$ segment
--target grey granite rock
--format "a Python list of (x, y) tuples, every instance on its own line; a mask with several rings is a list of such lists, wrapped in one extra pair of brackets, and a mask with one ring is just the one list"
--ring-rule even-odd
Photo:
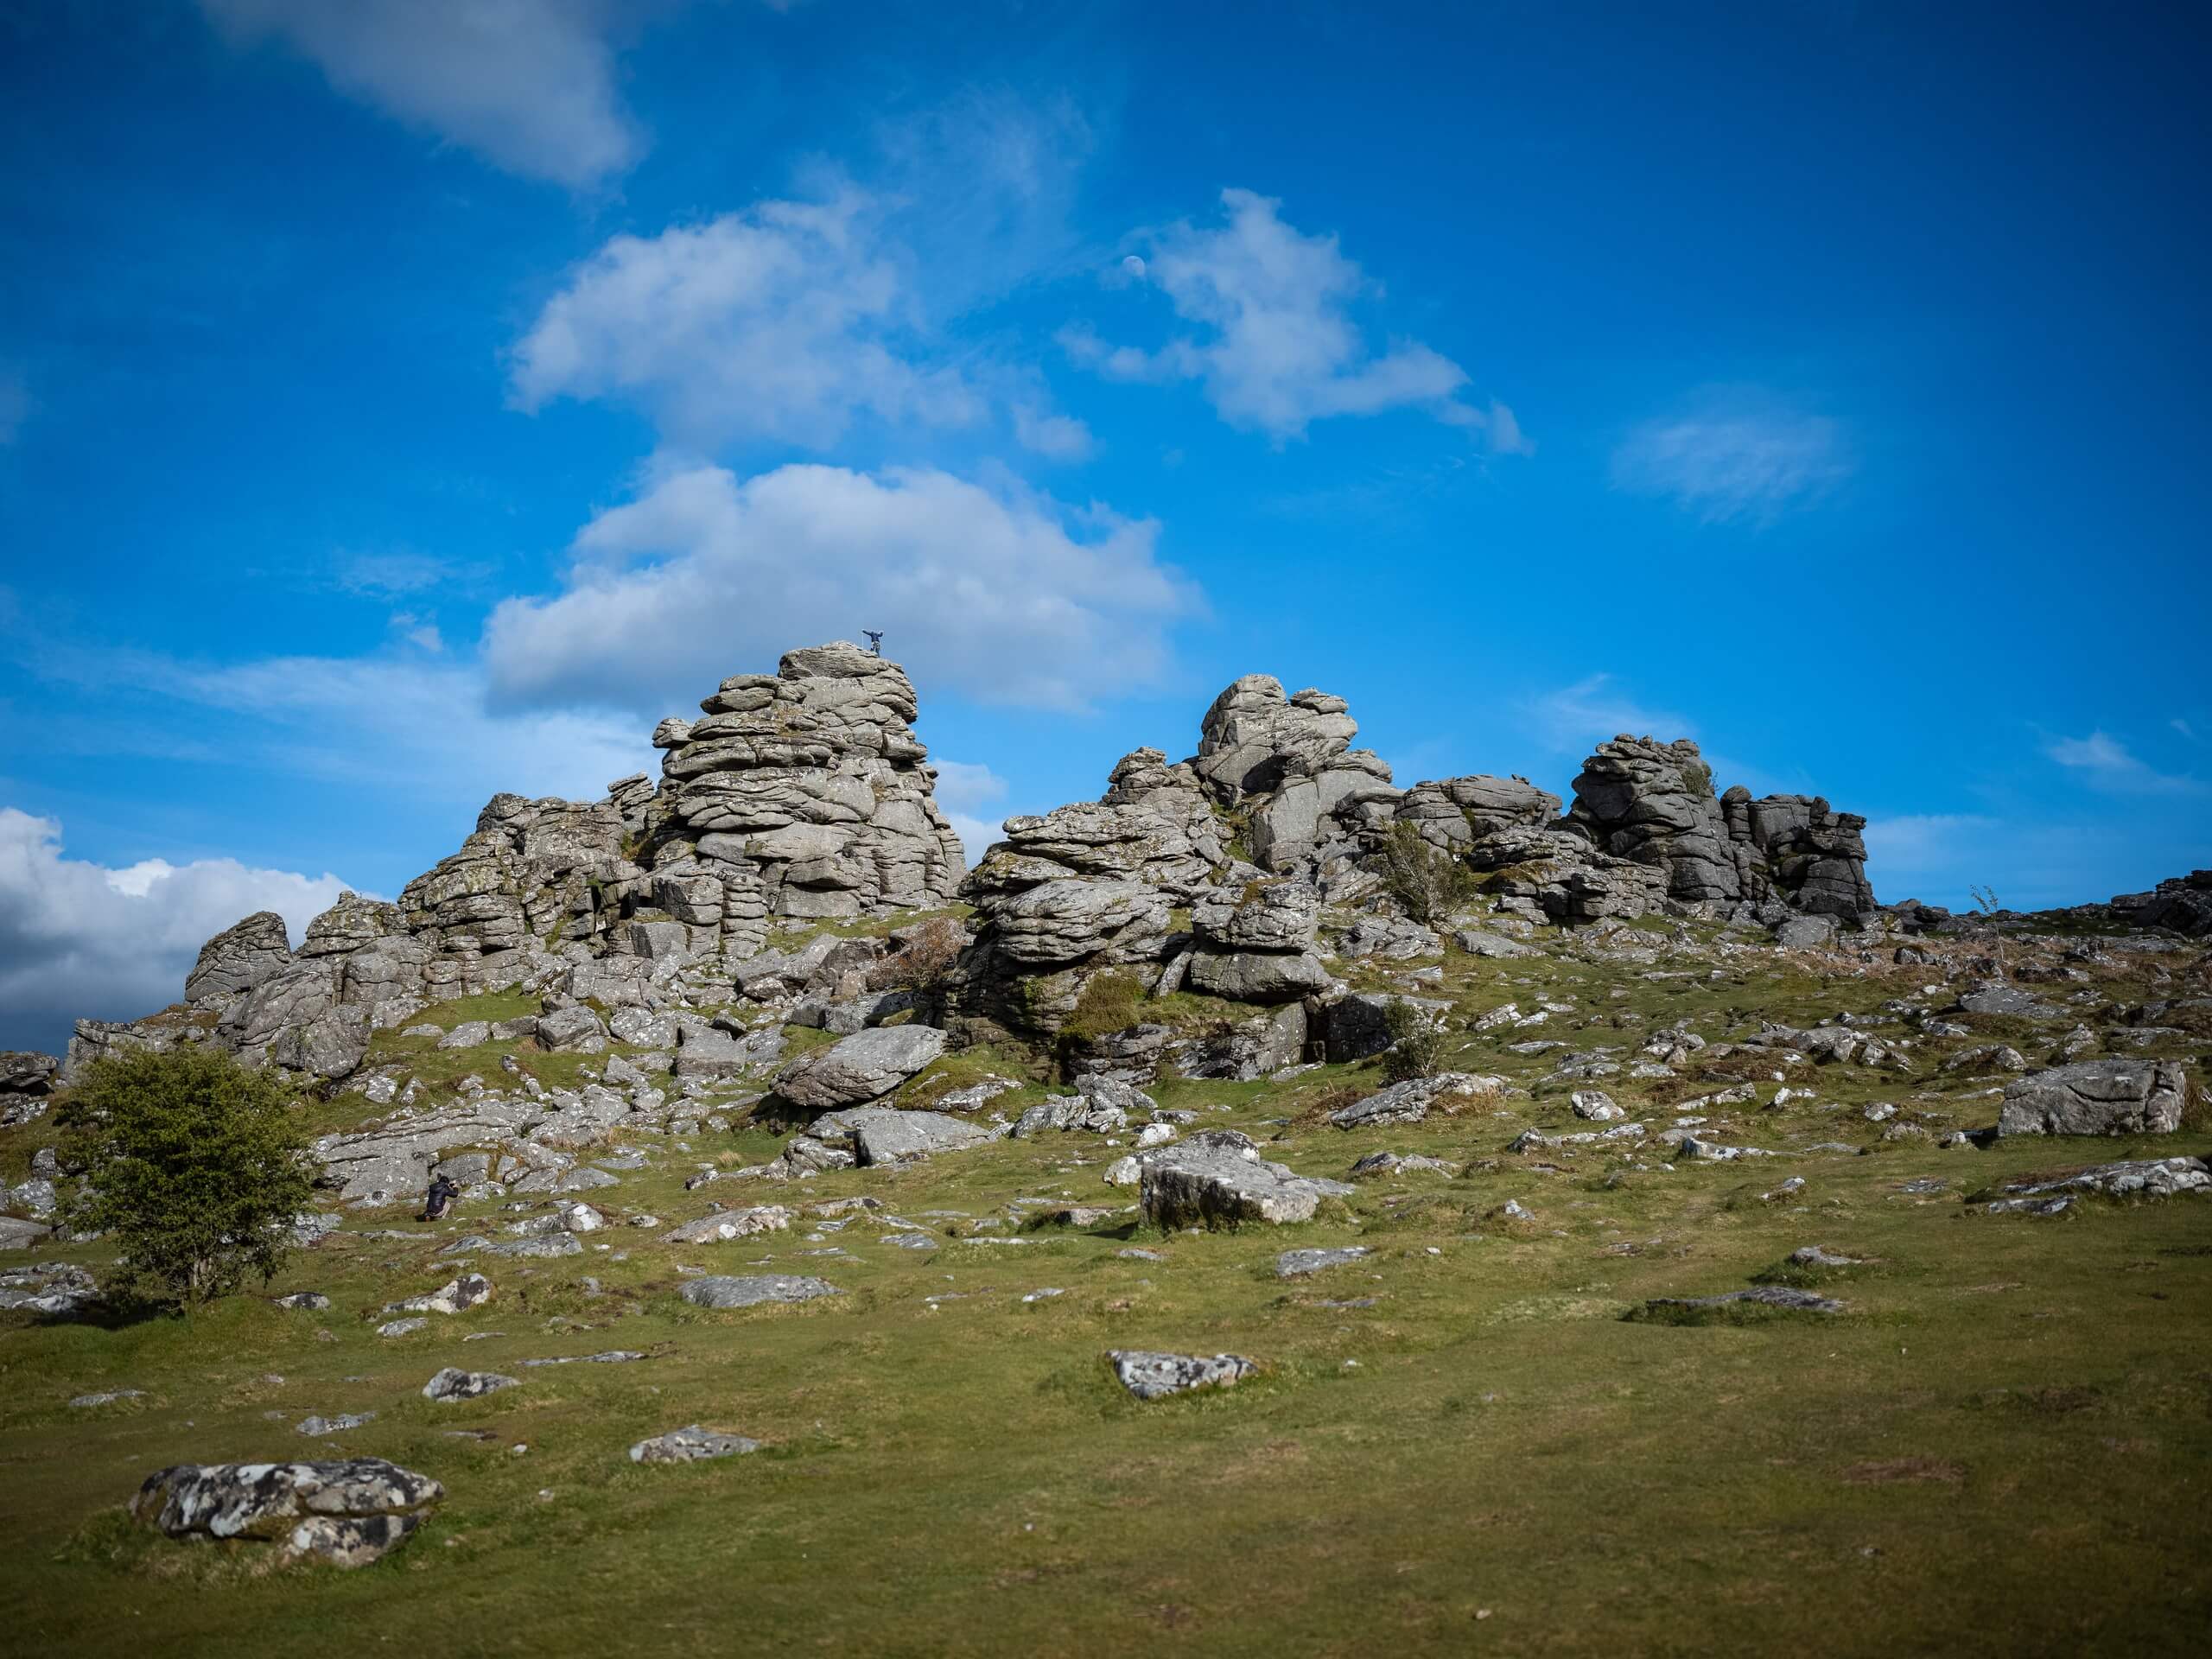
[(1251, 1360), (1234, 1355), (1195, 1356), (1143, 1351), (1109, 1351), (1107, 1357), (1122, 1385), (1138, 1400), (1147, 1402), (1196, 1389), (1231, 1386), (1255, 1374), (1257, 1368)]
[(131, 1504), (135, 1518), (171, 1537), (249, 1541), (270, 1545), (282, 1554), (352, 1567), (376, 1560), (406, 1541), (444, 1494), (437, 1481), (376, 1458), (340, 1461), (175, 1465), (149, 1476)]
[(1998, 1125), (1999, 1134), (2105, 1135), (2171, 1133), (2178, 1128), (2190, 1084), (2186, 1071), (2177, 1063), (2144, 1058), (2109, 1058), (2063, 1066), (2016, 1079), (2006, 1086)]
[(760, 1441), (693, 1425), (672, 1430), (632, 1445), (628, 1453), (632, 1462), (658, 1464), (709, 1460), (750, 1453), (760, 1449)]
[(746, 1276), (709, 1275), (689, 1280), (678, 1293), (683, 1300), (698, 1306), (713, 1309), (734, 1309), (770, 1303), (794, 1303), (841, 1294), (839, 1288), (817, 1277), (779, 1274)]

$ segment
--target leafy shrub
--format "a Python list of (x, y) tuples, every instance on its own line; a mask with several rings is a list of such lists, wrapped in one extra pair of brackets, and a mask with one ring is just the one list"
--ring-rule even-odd
[(253, 1071), (218, 1051), (184, 1046), (166, 1053), (144, 1052), (94, 1061), (54, 1116), (65, 1133), (63, 1163), (76, 1178), (67, 1218), (73, 1229), (111, 1234), (121, 1246), (126, 1282), (153, 1299), (198, 1304), (236, 1290), (251, 1274), (268, 1281), (290, 1251), (292, 1222), (310, 1203), (312, 1176), (305, 1137), (292, 1116), (293, 1094), (274, 1074)]
[(1384, 1014), (1385, 1030), (1392, 1043), (1382, 1057), (1382, 1071), (1387, 1080), (1393, 1083), (1432, 1077), (1442, 1069), (1445, 1057), (1445, 1034), (1440, 1023), (1431, 1020), (1416, 1004), (1395, 1000), (1387, 1006)]
[(1395, 823), (1382, 843), (1377, 872), (1386, 892), (1402, 906), (1412, 918), (1425, 925), (1434, 923), (1471, 899), (1476, 887), (1471, 872), (1457, 858), (1427, 843), (1411, 823)]

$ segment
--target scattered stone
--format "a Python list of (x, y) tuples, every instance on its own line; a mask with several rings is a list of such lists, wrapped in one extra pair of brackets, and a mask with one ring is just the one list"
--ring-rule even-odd
[(2094, 1192), (2111, 1197), (2169, 1197), (2182, 1193), (2212, 1191), (2212, 1166), (2202, 1158), (2172, 1157), (2159, 1160), (2126, 1160), (2083, 1169), (2063, 1176), (2018, 1179), (2003, 1184), (2000, 1191), (2015, 1195), (2039, 1195), (2064, 1192)]
[(1065, 1287), (1041, 1287), (1024, 1294), (1020, 1299), (1021, 1302), (1027, 1304), (1058, 1297), (1065, 1294)]
[(664, 1243), (694, 1243), (727, 1241), (788, 1229), (794, 1217), (789, 1209), (775, 1205), (765, 1205), (715, 1213), (677, 1227), (661, 1236)]
[(1861, 1259), (1830, 1252), (1817, 1245), (1797, 1248), (1786, 1260), (1792, 1266), (1828, 1268), (1838, 1268), (1864, 1264)]
[(1620, 1120), (1626, 1112), (1603, 1090), (1575, 1090), (1570, 1096), (1571, 1108), (1576, 1116), (1590, 1121), (1608, 1122)]
[(425, 1317), (410, 1317), (391, 1321), (377, 1327), (377, 1335), (389, 1338), (401, 1338), (427, 1328), (431, 1322)]
[(490, 1300), (494, 1293), (492, 1281), (482, 1274), (472, 1273), (461, 1275), (436, 1291), (390, 1305), (383, 1312), (399, 1313), (453, 1314)]
[(308, 1290), (292, 1293), (271, 1299), (274, 1305), (290, 1309), (317, 1311), (327, 1310), (333, 1306), (330, 1298), (322, 1293)]
[(1644, 1303), (1646, 1312), (1661, 1315), (1709, 1310), (1723, 1310), (1739, 1305), (1770, 1307), (1780, 1310), (1830, 1315), (1844, 1312), (1845, 1303), (1790, 1287), (1764, 1285), (1707, 1297), (1654, 1299)]
[(892, 1090), (943, 1054), (948, 1039), (944, 1031), (924, 1025), (908, 1024), (864, 1030), (800, 1058), (776, 1075), (777, 1091), (794, 1104), (820, 1111), (874, 1101)]
[(1413, 1123), (1423, 1121), (1432, 1109), (1450, 1110), (1465, 1100), (1496, 1095), (1504, 1087), (1502, 1078), (1458, 1072), (1446, 1072), (1430, 1077), (1411, 1079), (1391, 1085), (1330, 1115), (1329, 1122), (1338, 1128), (1345, 1130), (1389, 1123)]
[(838, 1288), (817, 1277), (785, 1274), (769, 1274), (748, 1276), (708, 1276), (690, 1280), (679, 1293), (685, 1300), (702, 1308), (721, 1309), (747, 1307), (766, 1303), (800, 1302), (842, 1294)]
[(296, 1432), (307, 1437), (318, 1438), (363, 1427), (375, 1419), (377, 1413), (369, 1412), (359, 1414), (347, 1414), (329, 1417), (313, 1415), (302, 1420), (296, 1427)]
[(468, 1371), (456, 1367), (445, 1367), (436, 1373), (422, 1390), (423, 1396), (433, 1401), (446, 1402), (472, 1399), (519, 1384), (519, 1379), (497, 1373)]
[(631, 1462), (660, 1464), (714, 1459), (751, 1453), (760, 1449), (760, 1441), (693, 1425), (673, 1430), (632, 1445), (628, 1451)]
[(1256, 1372), (1256, 1366), (1249, 1359), (1227, 1353), (1206, 1357), (1137, 1351), (1110, 1351), (1107, 1357), (1121, 1382), (1136, 1399), (1146, 1402), (1199, 1388), (1231, 1386)]
[(136, 1389), (118, 1389), (84, 1394), (74, 1397), (67, 1402), (68, 1407), (74, 1408), (94, 1408), (124, 1401), (146, 1397), (146, 1391)]
[(614, 1350), (588, 1355), (556, 1357), (529, 1359), (521, 1362), (524, 1367), (543, 1367), (566, 1365), (571, 1363), (620, 1363), (637, 1361), (646, 1357), (642, 1351)]
[(1322, 1270), (1357, 1261), (1373, 1254), (1370, 1247), (1297, 1249), (1282, 1252), (1277, 1258), (1275, 1272), (1279, 1278), (1290, 1278), (1306, 1276)]

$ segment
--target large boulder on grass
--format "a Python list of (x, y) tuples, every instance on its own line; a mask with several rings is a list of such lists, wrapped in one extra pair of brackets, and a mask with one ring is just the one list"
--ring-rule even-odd
[(948, 1041), (945, 1032), (928, 1026), (909, 1024), (864, 1030), (792, 1062), (776, 1076), (777, 1091), (797, 1106), (827, 1111), (877, 1099), (897, 1087), (943, 1054)]
[(2179, 1128), (2190, 1084), (2185, 1071), (2177, 1063), (2147, 1058), (2104, 1058), (2056, 1068), (2016, 1079), (2006, 1087), (1998, 1127), (1999, 1134), (2109, 1135), (2171, 1133)]
[(175, 1539), (240, 1540), (270, 1546), (282, 1556), (312, 1559), (343, 1567), (365, 1566), (405, 1541), (444, 1494), (439, 1482), (378, 1458), (322, 1462), (179, 1465), (148, 1476), (130, 1507), (137, 1520)]

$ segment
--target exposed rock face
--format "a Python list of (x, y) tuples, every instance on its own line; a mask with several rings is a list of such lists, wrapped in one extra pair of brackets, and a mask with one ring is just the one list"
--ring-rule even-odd
[(1664, 872), (1666, 896), (1686, 902), (1728, 904), (1777, 900), (1794, 909), (1859, 921), (1877, 908), (1865, 874), (1864, 817), (1834, 811), (1824, 798), (1776, 795), (1756, 800), (1739, 785), (1716, 801), (1710, 772), (1696, 745), (1687, 738), (1668, 745), (1624, 734), (1599, 746), (1574, 781), (1575, 800), (1567, 818), (1606, 854)]
[(2101, 1059), (2060, 1067), (2018, 1079), (2006, 1086), (1998, 1126), (1999, 1134), (2104, 1135), (2170, 1133), (2178, 1129), (2189, 1086), (2187, 1074), (2177, 1063), (2147, 1059)]
[(838, 1288), (818, 1278), (789, 1274), (744, 1276), (704, 1276), (687, 1281), (679, 1294), (683, 1300), (698, 1306), (714, 1309), (729, 1309), (775, 1302), (798, 1302), (840, 1294)]
[(786, 653), (774, 675), (737, 675), (702, 702), (703, 719), (664, 721), (653, 739), (665, 752), (648, 857), (657, 899), (678, 921), (719, 929), (728, 954), (750, 955), (760, 947), (769, 918), (849, 918), (947, 901), (964, 868), (958, 841), (933, 799), (934, 772), (911, 728), (918, 704), (903, 669), (844, 641)]
[(2212, 937), (2212, 870), (2196, 870), (2185, 876), (2163, 880), (2151, 893), (2115, 896), (2109, 907), (2132, 926), (2164, 928), (2190, 937)]
[(438, 1481), (375, 1458), (340, 1461), (266, 1464), (180, 1465), (149, 1476), (131, 1504), (136, 1518), (174, 1538), (236, 1539), (271, 1544), (283, 1554), (349, 1567), (368, 1564), (404, 1542), (444, 1494)]
[(1214, 895), (1194, 908), (1193, 923), (1197, 949), (1185, 970), (1192, 988), (1234, 1001), (1265, 1003), (1291, 1002), (1328, 988), (1332, 978), (1313, 949), (1322, 895), (1312, 883), (1294, 880), (1254, 884), (1241, 893)]
[(10, 1127), (30, 1121), (44, 1113), (60, 1076), (60, 1063), (54, 1057), (40, 1052), (25, 1051), (0, 1052), (0, 1127)]
[[(208, 941), (188, 982), (186, 1003), (157, 1017), (126, 1024), (80, 1021), (70, 1050), (70, 1071), (100, 1055), (199, 1041), (315, 1078), (342, 1079), (358, 1068), (373, 1031), (399, 1025), (428, 1002), (565, 978), (568, 993), (614, 1007), (646, 1003), (652, 982), (690, 958), (753, 957), (776, 918), (852, 918), (949, 900), (962, 870), (959, 844), (933, 799), (934, 772), (910, 728), (917, 712), (913, 689), (897, 665), (841, 642), (788, 653), (775, 675), (736, 676), (703, 702), (703, 719), (663, 721), (653, 740), (667, 752), (659, 790), (642, 773), (617, 780), (599, 803), (494, 795), (461, 848), (406, 886), (396, 905), (348, 893), (310, 924), (298, 953), (290, 951), (281, 918), (260, 912)], [(582, 1019), (570, 1015), (539, 1034), (553, 1046), (594, 1052)]]
[(284, 921), (276, 912), (264, 911), (249, 916), (208, 940), (202, 947), (185, 984), (185, 1001), (203, 1005), (251, 990), (275, 973), (291, 964), (293, 957)]

